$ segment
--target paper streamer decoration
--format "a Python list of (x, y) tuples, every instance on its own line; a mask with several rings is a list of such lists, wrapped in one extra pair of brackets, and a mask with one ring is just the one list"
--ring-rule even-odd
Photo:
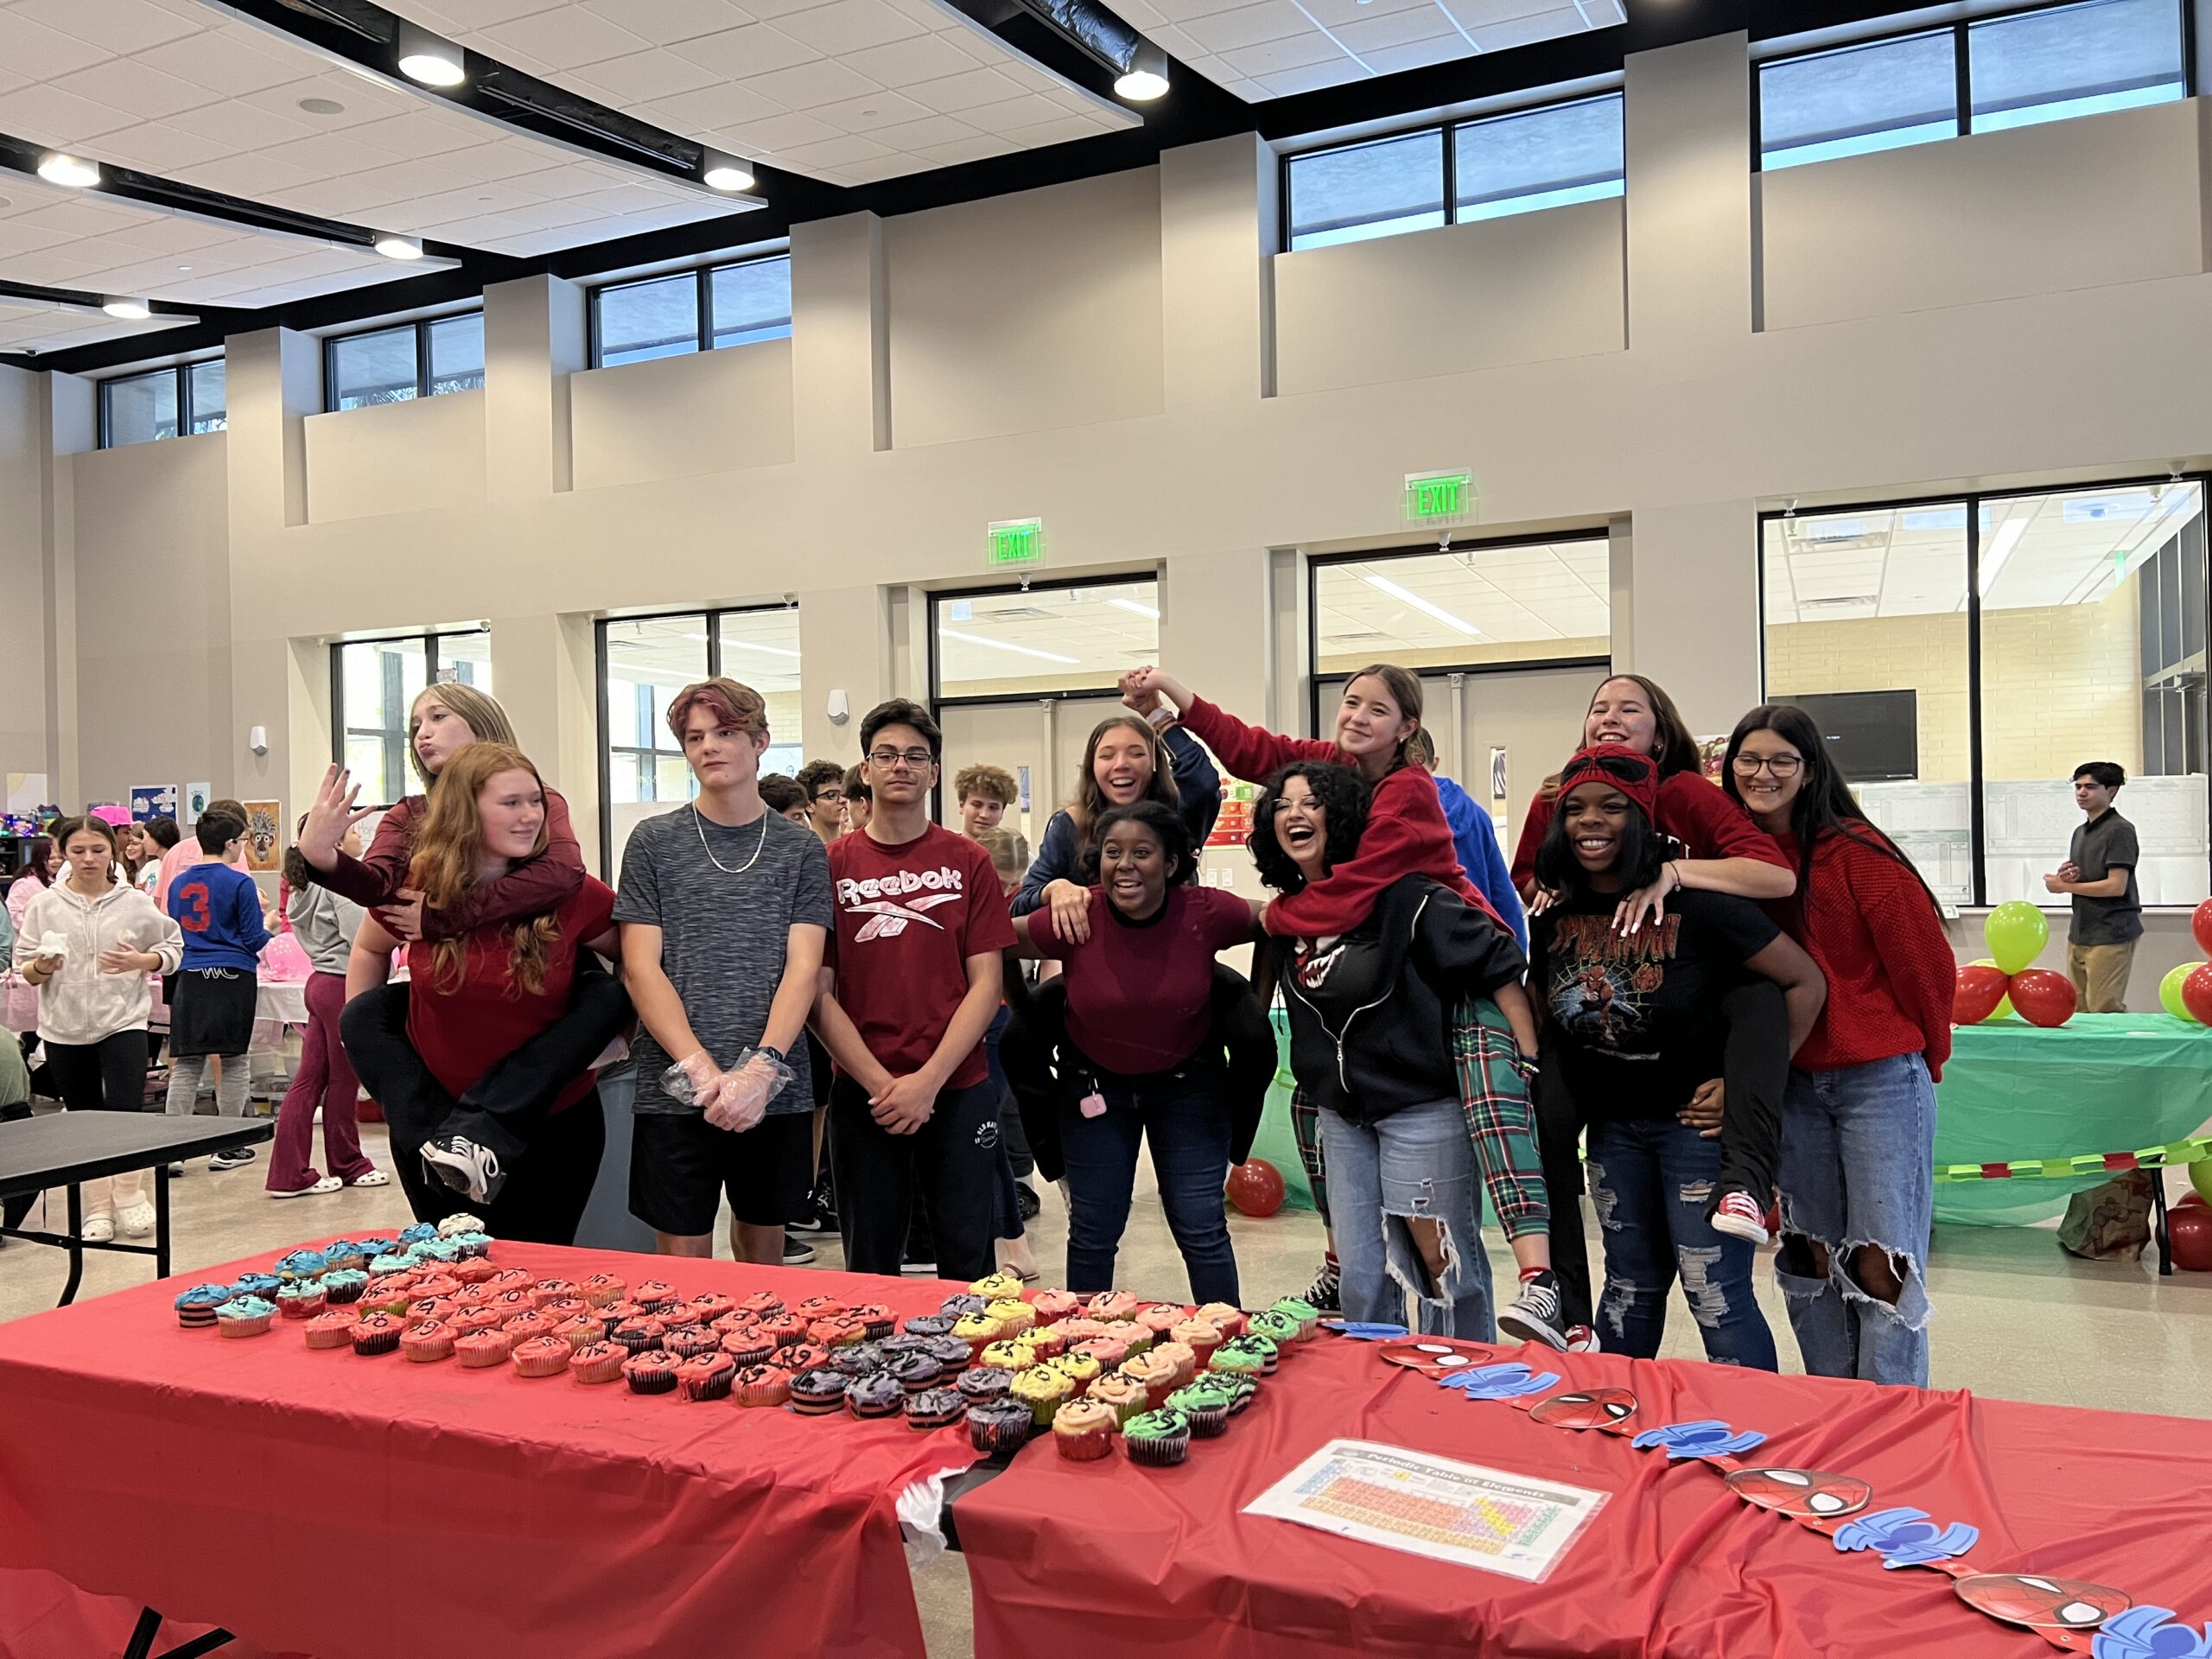
[(2158, 1147), (2130, 1151), (1996, 1163), (1936, 1165), (1933, 1179), (1939, 1183), (2024, 1178), (2064, 1178), (2092, 1173), (2184, 1166), (2212, 1157), (2212, 1136), (2197, 1136)]

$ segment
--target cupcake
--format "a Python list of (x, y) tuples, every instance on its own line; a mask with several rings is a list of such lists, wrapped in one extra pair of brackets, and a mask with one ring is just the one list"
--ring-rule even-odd
[(1067, 1351), (1071, 1354), (1086, 1357), (1095, 1360), (1103, 1370), (1117, 1370), (1128, 1358), (1128, 1349), (1125, 1343), (1111, 1338), (1098, 1337), (1087, 1339), (1076, 1344)]
[(1260, 1386), (1249, 1376), (1232, 1375), (1218, 1375), (1209, 1373), (1202, 1381), (1208, 1382), (1228, 1395), (1230, 1402), (1229, 1414), (1232, 1418), (1248, 1409), (1256, 1398)]
[(301, 1280), (280, 1286), (276, 1301), (281, 1317), (289, 1319), (305, 1319), (326, 1311), (327, 1293), (319, 1281)]
[(365, 1261), (377, 1255), (391, 1252), (397, 1241), (388, 1236), (380, 1235), (370, 1235), (353, 1241), (355, 1253)]
[(848, 1312), (848, 1304), (826, 1297), (814, 1297), (801, 1302), (790, 1310), (810, 1324), (817, 1319), (844, 1318)]
[(505, 1317), (496, 1310), (486, 1306), (463, 1306), (454, 1313), (449, 1321), (459, 1334), (464, 1335), (499, 1329), (505, 1324)]
[(1269, 1311), (1281, 1315), (1295, 1322), (1298, 1327), (1295, 1340), (1309, 1339), (1316, 1332), (1319, 1313), (1311, 1302), (1295, 1297), (1283, 1297), (1272, 1304)]
[(1089, 1316), (1107, 1324), (1133, 1319), (1140, 1306), (1136, 1297), (1123, 1292), (1108, 1291), (1094, 1294), (1085, 1306)]
[(353, 1240), (340, 1238), (329, 1242), (321, 1247), (326, 1262), (326, 1271), (340, 1269), (359, 1269), (363, 1266), (365, 1259), (359, 1245)]
[(957, 1390), (944, 1388), (929, 1388), (909, 1395), (905, 1404), (905, 1418), (909, 1427), (924, 1431), (950, 1427), (962, 1421), (967, 1409), (966, 1404)]
[(1039, 1360), (1058, 1357), (1066, 1351), (1067, 1344), (1065, 1337), (1057, 1328), (1033, 1325), (1017, 1332), (1014, 1340), (1025, 1346)]
[(904, 1332), (895, 1332), (885, 1338), (874, 1339), (874, 1344), (881, 1353), (887, 1363), (910, 1356), (927, 1353), (929, 1344), (925, 1338)]
[(484, 1305), (496, 1309), (511, 1319), (537, 1312), (527, 1289), (495, 1289)]
[(625, 1281), (607, 1274), (595, 1274), (582, 1281), (579, 1287), (580, 1293), (591, 1306), (602, 1308), (625, 1297), (626, 1291)]
[(525, 1270), (519, 1268), (505, 1268), (498, 1270), (486, 1281), (497, 1292), (517, 1290), (527, 1291), (534, 1282), (534, 1276)]
[(781, 1406), (790, 1400), (792, 1374), (777, 1364), (754, 1363), (739, 1368), (733, 1379), (733, 1393), (739, 1406), (759, 1408)]
[[(596, 1313), (582, 1295), (569, 1295), (543, 1301), (537, 1305), (537, 1311), (556, 1324), (578, 1316)], [(600, 1321), (604, 1328), (603, 1317)]]
[[(459, 1281), (466, 1285), (486, 1285), (501, 1271), (493, 1263), (482, 1258), (467, 1258), (454, 1264), (451, 1273)], [(460, 1243), (467, 1243), (465, 1236)]]
[(1057, 1322), (1057, 1325), (1070, 1347), (1073, 1347), (1084, 1341), (1104, 1336), (1108, 1330), (1105, 1323), (1080, 1313)]
[(880, 1351), (872, 1343), (862, 1342), (833, 1348), (829, 1351), (828, 1366), (850, 1377), (856, 1377), (883, 1370), (886, 1363)]
[(550, 1302), (563, 1299), (577, 1297), (577, 1287), (574, 1281), (563, 1278), (551, 1277), (537, 1281), (528, 1292), (532, 1305), (542, 1309)]
[(775, 1347), (785, 1348), (807, 1341), (810, 1323), (794, 1314), (785, 1313), (760, 1317), (755, 1328)]
[(291, 1281), (318, 1277), (328, 1266), (327, 1257), (323, 1251), (302, 1248), (290, 1252), (280, 1258), (275, 1265), (275, 1272), (280, 1281)]
[(970, 1293), (960, 1293), (945, 1299), (939, 1310), (941, 1315), (956, 1319), (967, 1314), (982, 1313), (988, 1304), (986, 1299)]
[(1096, 1357), (1085, 1354), (1076, 1353), (1062, 1355), (1046, 1362), (1069, 1377), (1079, 1397), (1103, 1375), (1104, 1368)]
[(1102, 1376), (1090, 1386), (1085, 1399), (1108, 1408), (1122, 1422), (1149, 1409), (1149, 1394), (1144, 1384), (1132, 1378), (1116, 1373)]
[(1229, 1391), (1216, 1384), (1201, 1379), (1177, 1390), (1167, 1398), (1167, 1409), (1181, 1414), (1187, 1420), (1193, 1437), (1213, 1438), (1224, 1432), (1231, 1405)]
[(413, 1293), (417, 1299), (430, 1297), (450, 1299), (457, 1295), (463, 1287), (461, 1281), (442, 1268), (416, 1279)]
[(598, 1340), (574, 1348), (569, 1359), (569, 1374), (580, 1383), (598, 1384), (613, 1382), (620, 1377), (623, 1366), (629, 1357), (627, 1351), (608, 1341)]
[(1014, 1275), (1001, 1272), (988, 1275), (971, 1283), (969, 1288), (971, 1294), (982, 1297), (987, 1301), (1022, 1300), (1023, 1281)]
[(1188, 1421), (1179, 1413), (1170, 1409), (1154, 1409), (1128, 1420), (1122, 1427), (1122, 1436), (1131, 1460), (1151, 1466), (1172, 1466), (1183, 1463), (1187, 1455), (1192, 1433)]
[(1224, 1338), (1220, 1328), (1200, 1317), (1178, 1323), (1168, 1333), (1172, 1342), (1188, 1348), (1193, 1352), (1198, 1367), (1204, 1369)]
[(404, 1272), (414, 1265), (412, 1259), (403, 1252), (379, 1254), (371, 1259), (367, 1268), (372, 1275)]
[(662, 1395), (672, 1392), (676, 1387), (678, 1361), (671, 1355), (658, 1349), (633, 1354), (622, 1363), (621, 1371), (632, 1392), (641, 1395)]
[(1076, 1315), (1083, 1306), (1083, 1299), (1064, 1290), (1045, 1290), (1038, 1293), (1030, 1299), (1039, 1325), (1053, 1325)]
[(1003, 1325), (1007, 1335), (1012, 1336), (1032, 1327), (1036, 1322), (1036, 1310), (1016, 1296), (995, 1300), (987, 1304), (984, 1313), (986, 1317), (997, 1319)]
[(748, 1294), (736, 1301), (736, 1308), (762, 1319), (782, 1313), (785, 1308), (783, 1300), (772, 1293), (764, 1290)]
[(1136, 1321), (1153, 1333), (1155, 1342), (1164, 1338), (1172, 1329), (1189, 1317), (1185, 1309), (1173, 1305), (1154, 1303), (1140, 1308), (1135, 1317)]
[(1029, 1438), (1036, 1425), (1033, 1410), (1012, 1400), (992, 1400), (969, 1404), (964, 1416), (972, 1446), (986, 1455), (1019, 1448)]
[(304, 1326), (304, 1335), (307, 1347), (312, 1350), (327, 1350), (343, 1347), (350, 1344), (355, 1314), (346, 1311), (327, 1311), (308, 1319)]
[(808, 1326), (808, 1335), (811, 1340), (830, 1348), (853, 1344), (866, 1340), (866, 1327), (861, 1321), (841, 1316), (815, 1319)]
[(229, 1284), (208, 1282), (195, 1286), (176, 1297), (175, 1304), (181, 1325), (186, 1328), (209, 1328), (216, 1324), (216, 1308), (232, 1299), (232, 1289)]
[(661, 1320), (650, 1317), (641, 1317), (616, 1324), (609, 1333), (609, 1339), (635, 1354), (658, 1349), (667, 1328)]
[(1119, 1423), (1115, 1413), (1106, 1406), (1086, 1401), (1073, 1401), (1058, 1407), (1051, 1421), (1055, 1445), (1061, 1458), (1078, 1461), (1099, 1460), (1109, 1455)]
[(672, 1286), (664, 1281), (649, 1281), (635, 1287), (631, 1297), (648, 1311), (657, 1312), (671, 1305), (677, 1299), (677, 1293)]
[(480, 1218), (465, 1212), (455, 1212), (442, 1218), (435, 1227), (435, 1235), (440, 1239), (450, 1239), (461, 1235), (480, 1233), (483, 1230), (483, 1224)]
[(661, 1346), (681, 1359), (689, 1359), (721, 1352), (721, 1338), (700, 1324), (671, 1328), (665, 1333)]
[(971, 1403), (1007, 1398), (1011, 1389), (1012, 1374), (995, 1368), (978, 1367), (959, 1373), (954, 1386)]
[(328, 1306), (353, 1305), (359, 1300), (368, 1283), (368, 1274), (357, 1268), (340, 1268), (327, 1272), (321, 1281)]
[(219, 1303), (214, 1309), (215, 1323), (220, 1334), (226, 1337), (251, 1337), (267, 1333), (276, 1317), (277, 1310), (274, 1303), (257, 1295), (238, 1295)]
[(730, 1332), (721, 1337), (719, 1348), (741, 1369), (765, 1364), (775, 1351), (774, 1345), (755, 1327)]
[(1291, 1315), (1271, 1309), (1252, 1316), (1248, 1324), (1248, 1335), (1264, 1338), (1276, 1344), (1279, 1354), (1281, 1348), (1300, 1339), (1300, 1322)]
[(469, 1231), (455, 1235), (445, 1241), (454, 1248), (458, 1262), (478, 1261), (488, 1256), (493, 1241), (490, 1236), (481, 1231)]
[(1129, 1378), (1147, 1389), (1148, 1408), (1155, 1410), (1164, 1404), (1166, 1395), (1180, 1385), (1173, 1362), (1158, 1359), (1150, 1354), (1140, 1354), (1126, 1361), (1117, 1374)]
[(438, 1229), (430, 1224), (416, 1223), (403, 1228), (397, 1236), (397, 1243), (404, 1248), (415, 1243), (433, 1241), (438, 1237)]
[(717, 1350), (683, 1360), (677, 1368), (677, 1376), (679, 1396), (690, 1402), (720, 1401), (729, 1396), (737, 1367), (734, 1363)]
[(1048, 1427), (1058, 1408), (1073, 1396), (1075, 1388), (1071, 1381), (1052, 1366), (1044, 1364), (1020, 1372), (1014, 1376), (1010, 1390), (1011, 1398), (1031, 1408), (1038, 1427)]
[(829, 1368), (830, 1351), (821, 1345), (810, 1343), (800, 1343), (776, 1351), (770, 1357), (770, 1362), (796, 1376), (806, 1370)]
[(948, 1336), (924, 1338), (925, 1345), (922, 1351), (936, 1360), (949, 1373), (955, 1373), (969, 1366), (974, 1359), (972, 1346), (962, 1338)]
[(739, 1310), (735, 1299), (719, 1293), (706, 1292), (694, 1295), (683, 1306), (691, 1322), (709, 1326), (715, 1319)]
[(514, 1344), (513, 1338), (502, 1328), (494, 1328), (468, 1332), (455, 1338), (455, 1354), (461, 1366), (469, 1369), (486, 1369), (504, 1364), (508, 1359)]
[(848, 1409), (854, 1417), (865, 1419), (891, 1416), (903, 1412), (906, 1393), (896, 1379), (881, 1371), (853, 1379), (848, 1385), (844, 1400)]
[(427, 1319), (412, 1324), (402, 1334), (400, 1346), (404, 1357), (416, 1363), (433, 1363), (450, 1357), (454, 1354), (457, 1332), (442, 1319)]
[(1260, 1361), (1259, 1376), (1272, 1376), (1277, 1368), (1279, 1355), (1277, 1344), (1270, 1338), (1249, 1331), (1246, 1335), (1226, 1341), (1216, 1353), (1215, 1363), (1218, 1364), (1224, 1356), (1233, 1355), (1249, 1356)]
[(375, 1313), (361, 1316), (353, 1324), (351, 1337), (355, 1354), (362, 1356), (377, 1356), (391, 1353), (397, 1348), (404, 1327), (401, 1319), (389, 1313)]
[(540, 1336), (550, 1336), (554, 1323), (535, 1309), (508, 1317), (505, 1327), (518, 1343)]
[(403, 1311), (404, 1316), (410, 1323), (428, 1319), (446, 1319), (460, 1311), (459, 1306), (451, 1297), (434, 1296), (422, 1296), (410, 1300)]
[(968, 1343), (975, 1354), (979, 1356), (987, 1346), (1004, 1338), (1005, 1330), (1001, 1322), (982, 1313), (960, 1315), (954, 1327), (955, 1337)]
[(888, 1307), (879, 1304), (862, 1304), (851, 1308), (849, 1317), (863, 1325), (865, 1338), (874, 1340), (891, 1334), (895, 1327), (895, 1317)]
[(707, 1322), (707, 1327), (720, 1336), (726, 1336), (738, 1332), (756, 1332), (760, 1329), (760, 1317), (752, 1313), (733, 1310)]
[(249, 1273), (241, 1275), (232, 1287), (233, 1297), (252, 1297), (269, 1301), (273, 1306), (275, 1296), (283, 1281), (272, 1274)]
[(915, 1353), (893, 1359), (887, 1368), (889, 1373), (910, 1395), (931, 1389), (943, 1376), (943, 1367), (925, 1354)]
[(901, 1327), (905, 1332), (925, 1338), (950, 1336), (957, 1319), (949, 1313), (918, 1316), (906, 1319)]
[(540, 1335), (528, 1338), (516, 1344), (511, 1354), (511, 1360), (519, 1376), (528, 1378), (540, 1378), (560, 1375), (566, 1371), (575, 1351), (567, 1342), (555, 1336)]
[(799, 1414), (821, 1415), (836, 1412), (842, 1408), (849, 1379), (842, 1373), (825, 1368), (815, 1368), (794, 1375), (789, 1385), (790, 1406)]
[(1263, 1375), (1267, 1362), (1261, 1353), (1244, 1345), (1246, 1338), (1231, 1338), (1219, 1346), (1208, 1362), (1208, 1373), (1251, 1378)]
[(1173, 1367), (1178, 1387), (1189, 1383), (1195, 1376), (1198, 1369), (1197, 1357), (1192, 1350), (1185, 1344), (1172, 1340), (1155, 1344), (1152, 1351), (1153, 1358), (1168, 1361)]
[(597, 1345), (607, 1340), (604, 1319), (595, 1315), (588, 1313), (563, 1319), (551, 1333), (568, 1343), (574, 1351), (588, 1345)]
[(1027, 1370), (1038, 1363), (1038, 1356), (1030, 1346), (1015, 1341), (1001, 1340), (990, 1343), (981, 1350), (978, 1358), (983, 1366), (1016, 1372)]
[(1133, 1356), (1147, 1351), (1154, 1344), (1154, 1335), (1149, 1328), (1133, 1319), (1109, 1322), (1102, 1333), (1111, 1339), (1121, 1341), (1125, 1344), (1128, 1354)]

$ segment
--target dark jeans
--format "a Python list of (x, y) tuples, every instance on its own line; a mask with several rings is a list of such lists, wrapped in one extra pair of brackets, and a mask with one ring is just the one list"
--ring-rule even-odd
[(94, 1044), (72, 1045), (47, 1041), (44, 1046), (48, 1074), (59, 1096), (69, 1110), (143, 1111), (148, 1065), (145, 1033), (135, 1028), (117, 1033)]
[(838, 1077), (831, 1089), (830, 1143), (838, 1196), (838, 1221), (849, 1272), (896, 1275), (900, 1272), (914, 1195), (925, 1193), (940, 1277), (970, 1281), (995, 1271), (994, 1240), (999, 1199), (996, 1185), (1001, 1155), (995, 1101), (988, 1081), (939, 1094), (931, 1117), (914, 1134), (893, 1135), (873, 1120), (865, 1090), (851, 1078)]
[[(1079, 1064), (1070, 1066), (1060, 1118), (1060, 1135), (1072, 1205), (1069, 1227), (1067, 1288), (1079, 1293), (1112, 1289), (1118, 1245), (1128, 1218), (1140, 1141), (1148, 1141), (1163, 1208), (1186, 1268), (1193, 1302), (1238, 1302), (1237, 1270), (1223, 1205), (1231, 1133), (1225, 1070), (1217, 1059), (1193, 1059), (1169, 1072), (1124, 1077)], [(1094, 1086), (1108, 1104), (1103, 1115), (1085, 1117), (1077, 1099)]]
[(1010, 1086), (1000, 1060), (1000, 1040), (1011, 1019), (1011, 1008), (1003, 1004), (986, 1032), (984, 1046), (991, 1084), (1001, 1109), (999, 1114), (1002, 1141), (1014, 1176), (1020, 1180), (1032, 1177), (1036, 1166), (1019, 1111), (1012, 1102)]

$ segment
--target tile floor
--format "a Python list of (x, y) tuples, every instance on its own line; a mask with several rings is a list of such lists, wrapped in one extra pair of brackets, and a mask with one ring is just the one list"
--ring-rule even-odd
[[(2161, 1282), (2148, 1264), (2090, 1264), (2064, 1256), (2049, 1230), (1938, 1228), (1929, 1274), (1936, 1303), (1934, 1383), (1999, 1397), (2212, 1418), (2212, 1274), (2182, 1274)], [(235, 1172), (212, 1173), (200, 1162), (174, 1185), (175, 1270), (181, 1274), (308, 1238), (398, 1227), (410, 1219), (397, 1185), (278, 1203), (265, 1198), (261, 1161)], [(1246, 1303), (1255, 1306), (1305, 1287), (1319, 1261), (1319, 1226), (1304, 1211), (1257, 1221), (1231, 1213)], [(1147, 1169), (1143, 1167), (1121, 1263), (1120, 1283), (1143, 1297), (1183, 1298), (1187, 1289)], [(932, 1659), (953, 1659), (971, 1650), (966, 1571), (957, 1556), (946, 1556), (917, 1574), (917, 1589)], [(0, 1319), (51, 1306), (66, 1272), (59, 1252), (16, 1243), (0, 1251)], [(1048, 1192), (1031, 1240), (1050, 1283), (1065, 1249), (1065, 1215), (1057, 1193)], [(93, 1257), (87, 1266), (83, 1297), (143, 1281), (150, 1266), (131, 1258)], [(1759, 1297), (1777, 1332), (1785, 1370), (1799, 1370), (1777, 1294), (1763, 1264)], [(1669, 1357), (1694, 1357), (1699, 1351), (1691, 1320), (1677, 1307), (1663, 1350)], [(381, 1164), (386, 1154), (381, 1126), (365, 1126), (364, 1144)], [(1510, 1283), (1511, 1259), (1491, 1240), (1500, 1283)], [(835, 1238), (815, 1241), (824, 1267), (840, 1264)], [(2186, 1189), (2174, 1174), (2169, 1189), (2177, 1198)]]

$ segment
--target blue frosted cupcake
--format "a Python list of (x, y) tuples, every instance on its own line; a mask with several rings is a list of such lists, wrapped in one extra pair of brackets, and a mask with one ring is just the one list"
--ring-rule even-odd
[(232, 1289), (228, 1284), (205, 1283), (190, 1287), (176, 1298), (175, 1303), (181, 1326), (189, 1329), (212, 1327), (217, 1323), (216, 1311), (219, 1306), (232, 1299)]
[(239, 1276), (232, 1287), (233, 1297), (253, 1297), (273, 1303), (275, 1295), (282, 1281), (273, 1274), (262, 1273), (249, 1273)]
[(396, 1241), (387, 1236), (371, 1235), (354, 1241), (356, 1251), (366, 1261), (394, 1250)]
[(363, 1255), (359, 1244), (349, 1239), (340, 1238), (330, 1242), (321, 1248), (327, 1269), (360, 1268), (365, 1267), (366, 1258)]
[(451, 1236), (447, 1241), (454, 1248), (460, 1259), (474, 1259), (488, 1256), (493, 1241), (490, 1235), (480, 1230), (461, 1232)]
[(368, 1282), (368, 1274), (357, 1268), (340, 1268), (326, 1272), (321, 1281), (328, 1302), (333, 1305), (352, 1304), (359, 1301)]
[(290, 1252), (280, 1258), (275, 1266), (275, 1272), (281, 1282), (317, 1278), (327, 1269), (328, 1263), (325, 1252), (310, 1249), (300, 1249)]
[(378, 1255), (370, 1262), (369, 1271), (372, 1275), (401, 1273), (415, 1264), (409, 1255), (403, 1254), (385, 1253)]
[(257, 1296), (236, 1296), (215, 1307), (215, 1321), (219, 1333), (226, 1337), (245, 1338), (266, 1334), (278, 1313), (276, 1305)]
[(404, 1246), (435, 1239), (439, 1236), (437, 1228), (430, 1224), (416, 1223), (404, 1228), (397, 1236), (397, 1243)]

